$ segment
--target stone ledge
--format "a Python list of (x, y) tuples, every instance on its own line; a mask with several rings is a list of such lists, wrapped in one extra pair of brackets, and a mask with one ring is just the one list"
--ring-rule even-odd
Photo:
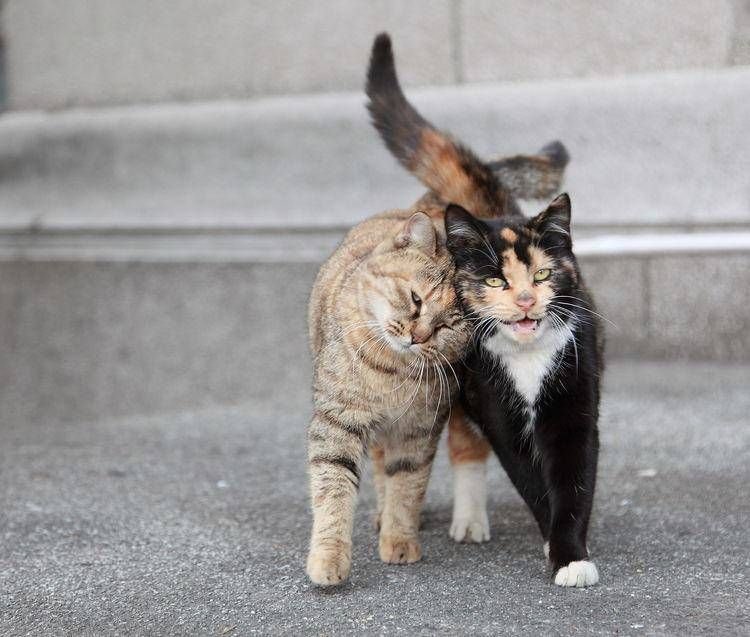
[[(49, 255), (43, 260), (0, 260), (0, 410), (19, 410), (29, 423), (48, 418), (95, 418), (130, 413), (146, 413), (249, 400), (266, 395), (280, 386), (307, 387), (310, 377), (307, 349), (306, 308), (318, 265), (311, 261), (183, 260), (109, 259), (67, 260)], [(653, 253), (581, 257), (581, 269), (596, 300), (599, 312), (612, 322), (605, 325), (608, 357), (750, 361), (750, 317), (750, 249), (738, 252)]]
[[(157, 231), (153, 229), (127, 230), (98, 230), (93, 229), (0, 233), (0, 261), (115, 261), (138, 262), (218, 262), (279, 263), (320, 263), (333, 251), (348, 230), (343, 227), (324, 228), (210, 229), (188, 228)], [(708, 232), (693, 228), (691, 232), (647, 232), (648, 228), (638, 227), (626, 233), (626, 228), (620, 227), (608, 234), (595, 233), (593, 229), (584, 227), (577, 230), (575, 244), (577, 255), (582, 258), (608, 258), (678, 254), (750, 253), (750, 227), (739, 224), (729, 232)]]
[[(174, 104), (52, 113), (23, 113), (0, 115), (0, 220), (5, 228), (269, 227), (348, 226), (376, 212), (415, 201), (423, 190), (389, 155), (368, 123), (362, 93), (270, 98), (244, 102)], [(452, 131), (486, 157), (533, 151), (552, 139), (563, 139), (572, 156), (565, 187), (573, 198), (574, 220), (584, 225), (750, 223), (750, 130), (746, 125), (750, 88), (750, 68), (719, 71), (698, 71), (618, 78), (511, 84), (470, 85), (409, 91), (411, 98), (431, 121)]]

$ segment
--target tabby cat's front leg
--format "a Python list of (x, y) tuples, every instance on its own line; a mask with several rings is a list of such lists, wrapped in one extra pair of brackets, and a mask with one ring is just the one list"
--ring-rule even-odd
[(412, 563), (421, 559), (421, 548), (418, 535), (421, 511), (439, 436), (427, 431), (422, 439), (408, 443), (390, 441), (385, 443), (385, 497), (381, 520), (379, 543), (379, 553), (382, 561), (392, 563)]
[(373, 446), (370, 450), (370, 456), (372, 461), (373, 477), (376, 494), (377, 511), (374, 522), (376, 530), (379, 531), (381, 526), (381, 520), (385, 502), (386, 483), (385, 466), (385, 453), (383, 447), (379, 446)]
[(307, 574), (314, 583), (324, 586), (340, 584), (348, 577), (351, 565), (353, 516), (360, 479), (360, 463), (363, 455), (368, 434), (368, 424), (361, 420), (361, 412), (342, 411), (335, 414), (329, 411), (320, 410), (314, 416), (309, 429), (309, 467), (313, 517), (313, 525), (307, 564)]

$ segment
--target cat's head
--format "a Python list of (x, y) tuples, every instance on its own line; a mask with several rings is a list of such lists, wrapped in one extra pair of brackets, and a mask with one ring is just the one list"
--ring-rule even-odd
[(477, 333), (491, 335), (497, 331), (510, 341), (522, 345), (532, 343), (550, 329), (563, 329), (570, 315), (568, 298), (573, 295), (578, 286), (579, 274), (572, 248), (570, 229), (570, 199), (566, 193), (557, 197), (546, 209), (532, 219), (512, 218), (485, 223), (477, 219), (464, 209), (453, 204), (447, 208), (445, 222), (448, 248), (456, 261), (456, 287), (466, 310), (477, 325)]
[(461, 356), (469, 339), (469, 327), (464, 319), (453, 283), (454, 265), (451, 256), (439, 238), (431, 220), (425, 213), (417, 212), (392, 235), (380, 244), (364, 264), (360, 290), (360, 301), (380, 338), (393, 351), (407, 358), (422, 356), (438, 364), (444, 356), (452, 363)]

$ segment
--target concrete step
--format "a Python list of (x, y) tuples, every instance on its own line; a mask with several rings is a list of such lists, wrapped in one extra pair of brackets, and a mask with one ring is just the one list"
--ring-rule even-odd
[[(96, 420), (106, 417), (240, 403), (272, 395), (295, 394), (310, 386), (311, 372), (307, 347), (306, 304), (318, 265), (321, 246), (306, 250), (286, 249), (280, 241), (231, 250), (179, 245), (179, 236), (169, 235), (167, 245), (139, 252), (137, 236), (118, 253), (83, 253), (79, 246), (67, 253), (59, 246), (46, 252), (37, 246), (0, 261), (0, 421)], [(606, 318), (608, 358), (695, 359), (750, 362), (750, 234), (641, 235), (630, 239), (597, 237), (579, 241), (583, 273), (594, 293), (600, 311)], [(314, 243), (309, 236), (301, 233), (298, 245)]]
[[(345, 227), (379, 210), (411, 203), (423, 189), (393, 161), (368, 123), (362, 93), (260, 99), (253, 101), (5, 114), (0, 120), (0, 223), (6, 229), (311, 227), (320, 225)], [(750, 68), (722, 71), (699, 71), (606, 79), (432, 88), (409, 92), (420, 109), (437, 124), (452, 131), (486, 157), (534, 151), (553, 138), (564, 140), (572, 155), (566, 186), (572, 197), (576, 224), (586, 226), (725, 224), (750, 222), (750, 140), (746, 106), (750, 98)]]
[[(290, 393), (310, 382), (304, 311), (316, 269), (351, 224), (378, 210), (410, 204), (423, 191), (388, 155), (367, 123), (361, 95), (349, 94), (59, 113), (18, 113), (0, 117), (0, 400), (0, 415), (31, 420), (97, 418), (240, 402), (285, 387)], [(603, 314), (617, 326), (608, 326), (609, 356), (750, 360), (747, 311), (750, 304), (750, 147), (744, 115), (750, 91), (750, 70), (716, 73), (699, 72), (614, 80), (433, 89), (416, 92), (415, 102), (439, 124), (455, 131), (487, 156), (533, 150), (552, 138), (565, 139), (573, 156), (567, 185), (574, 202), (576, 247)]]

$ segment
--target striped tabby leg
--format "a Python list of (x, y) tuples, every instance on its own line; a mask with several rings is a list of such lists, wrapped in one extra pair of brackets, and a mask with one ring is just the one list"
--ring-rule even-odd
[(386, 485), (384, 509), (382, 514), (379, 541), (379, 553), (382, 561), (392, 563), (412, 563), (421, 559), (421, 549), (418, 534), (421, 511), (437, 444), (437, 437), (427, 438), (420, 442), (417, 449), (407, 450), (400, 445), (395, 448), (385, 447), (385, 465)]
[(376, 530), (380, 530), (382, 514), (385, 502), (386, 479), (385, 470), (385, 453), (382, 446), (373, 446), (370, 451), (370, 455), (372, 462), (374, 483), (375, 487), (377, 503), (377, 513), (374, 521)]
[(482, 542), (491, 539), (486, 504), (486, 462), (491, 450), (489, 443), (481, 433), (469, 422), (467, 417), (459, 407), (454, 407), (449, 422), (448, 446), (454, 477), (454, 501), (453, 516), (449, 534), (456, 542)]
[(359, 465), (364, 452), (366, 427), (346, 414), (336, 415), (317, 413), (311, 423), (309, 433), (309, 466), (313, 516), (313, 525), (307, 564), (307, 574), (313, 582), (322, 586), (335, 585), (344, 581), (350, 573), (353, 518), (360, 476)]

